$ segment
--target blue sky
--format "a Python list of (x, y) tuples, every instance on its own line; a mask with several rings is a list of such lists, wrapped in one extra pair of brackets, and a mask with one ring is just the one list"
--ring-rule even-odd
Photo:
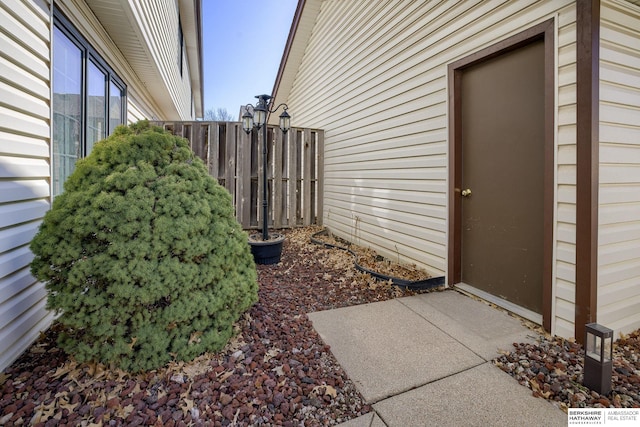
[(240, 106), (255, 102), (255, 95), (271, 93), (298, 1), (294, 0), (203, 0), (203, 30), (204, 110), (224, 108), (237, 119)]

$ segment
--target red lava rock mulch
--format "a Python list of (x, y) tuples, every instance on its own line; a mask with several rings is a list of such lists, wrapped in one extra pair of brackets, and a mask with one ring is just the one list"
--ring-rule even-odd
[(298, 425), (313, 426), (337, 424), (371, 411), (313, 328), (305, 313), (384, 300), (413, 293), (371, 279), (368, 275), (355, 272), (351, 255), (337, 249), (328, 249), (309, 243), (309, 236), (318, 229), (306, 228), (288, 231), (281, 264), (258, 267), (260, 287), (258, 301), (236, 325), (237, 334), (220, 354), (204, 354), (191, 363), (171, 363), (167, 368), (142, 374), (131, 374), (96, 364), (78, 364), (54, 345), (59, 326), (54, 325), (10, 367), (0, 374), (0, 425), (32, 425), (43, 426), (66, 425), (154, 425), (158, 426), (189, 425)]
[(556, 337), (542, 337), (538, 342), (514, 344), (514, 351), (505, 353), (494, 361), (495, 364), (518, 380), (520, 384), (531, 389), (534, 396), (548, 399), (566, 412), (568, 408), (596, 407), (640, 408), (640, 330), (621, 338), (614, 343), (612, 381), (612, 391), (607, 395), (601, 395), (587, 388), (582, 385), (583, 377), (584, 351), (582, 346), (572, 341)]

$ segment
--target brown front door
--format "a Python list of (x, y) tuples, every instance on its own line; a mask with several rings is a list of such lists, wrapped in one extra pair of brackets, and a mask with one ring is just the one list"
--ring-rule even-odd
[(544, 198), (544, 151), (545, 141), (544, 104), (545, 98), (544, 41), (537, 41), (464, 69), (461, 76), (462, 179), (461, 258), (461, 282), (538, 313), (542, 312)]

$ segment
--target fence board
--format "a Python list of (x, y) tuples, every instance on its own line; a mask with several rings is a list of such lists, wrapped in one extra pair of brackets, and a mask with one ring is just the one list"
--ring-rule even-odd
[(311, 130), (307, 128), (303, 133), (303, 151), (304, 155), (303, 166), (303, 206), (302, 210), (303, 220), (303, 224), (306, 226), (311, 224), (311, 208), (312, 204), (311, 189), (311, 163), (312, 145)]
[(256, 139), (258, 141), (257, 162), (257, 220), (259, 224), (262, 224), (263, 219), (262, 204), (263, 200), (264, 184), (262, 180), (263, 174), (263, 150), (262, 131), (258, 131)]
[(282, 206), (283, 202), (282, 195), (282, 183), (283, 161), (282, 156), (283, 150), (283, 146), (286, 142), (286, 136), (281, 132), (275, 132), (275, 138), (274, 154), (273, 158), (274, 164), (273, 186), (272, 184), (273, 194), (273, 201), (274, 209), (272, 210), (273, 214), (275, 228), (282, 228), (283, 224), (282, 218), (283, 214)]
[(251, 210), (250, 206), (251, 200), (251, 143), (252, 139), (250, 134), (248, 135), (243, 131), (241, 131), (237, 150), (237, 187), (236, 200), (235, 204), (236, 208), (238, 221), (242, 224), (250, 224), (251, 218)]
[(218, 177), (218, 167), (217, 154), (215, 154), (219, 152), (219, 135), (218, 126), (220, 125), (213, 123), (209, 128), (208, 136), (209, 142), (206, 161), (208, 165), (209, 174), (213, 177), (217, 179)]
[(324, 205), (323, 201), (324, 187), (324, 131), (317, 131), (316, 172), (316, 192), (317, 196), (315, 224), (322, 226), (323, 224), (323, 209)]
[[(235, 126), (229, 123), (226, 127), (226, 136), (225, 140), (226, 150), (226, 163), (225, 186), (230, 193), (235, 196), (236, 159), (236, 139)], [(234, 198), (234, 204), (235, 202), (235, 197)]]
[(292, 129), (290, 130), (289, 149), (289, 202), (288, 225), (292, 227), (298, 225), (298, 211), (297, 207), (300, 193), (297, 191), (298, 183), (298, 172), (297, 163), (298, 155), (299, 131)]
[[(249, 135), (245, 134), (239, 122), (156, 122), (151, 123), (189, 140), (193, 152), (203, 159), (211, 175), (231, 193), (236, 212), (236, 217), (244, 229), (261, 228), (262, 206), (262, 132), (253, 132)], [(319, 130), (292, 128), (284, 137), (278, 127), (268, 127), (268, 177), (269, 225), (278, 228), (282, 228), (321, 223), (323, 205), (322, 201), (324, 158), (324, 132)]]

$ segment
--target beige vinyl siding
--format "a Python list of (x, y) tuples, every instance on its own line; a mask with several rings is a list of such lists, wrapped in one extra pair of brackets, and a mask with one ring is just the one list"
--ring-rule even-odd
[(555, 244), (555, 283), (553, 294), (552, 313), (554, 317), (552, 324), (552, 333), (569, 338), (574, 335), (575, 304), (575, 264), (576, 252), (575, 248), (576, 216), (576, 66), (576, 9), (574, 4), (570, 4), (558, 11), (557, 62), (557, 90), (556, 183)]
[(598, 285), (598, 322), (603, 324), (621, 333), (627, 333), (640, 327), (640, 75), (640, 6), (618, 1), (603, 1), (601, 15), (600, 80), (600, 153)]
[(179, 27), (178, 21), (179, 15), (178, 0), (128, 0), (133, 10), (144, 37), (150, 48), (153, 62), (157, 68), (168, 91), (171, 99), (177, 108), (180, 120), (196, 120), (191, 114), (191, 87), (186, 49), (183, 53), (183, 69), (181, 75), (179, 63), (180, 54), (178, 41)]
[[(150, 46), (155, 55), (146, 61), (150, 67), (154, 66), (161, 70), (162, 79), (155, 81), (142, 81), (129, 62), (129, 58), (125, 58), (120, 50), (88, 4), (80, 0), (73, 0), (63, 3), (59, 2), (55, 3), (82, 35), (127, 85), (127, 122), (131, 123), (141, 119), (194, 120), (190, 115), (191, 89), (188, 74), (182, 79), (179, 73), (178, 57), (177, 12), (175, 1), (167, 0), (161, 4), (167, 7), (167, 19), (174, 19), (173, 24), (166, 29), (167, 25), (162, 23), (160, 29), (150, 29), (149, 25), (159, 25), (161, 14), (160, 3), (151, 7), (141, 2), (135, 1), (130, 3), (139, 9), (139, 13), (155, 13), (154, 17), (136, 16), (139, 21), (125, 24), (130, 26), (143, 25), (142, 31), (148, 32), (140, 42), (161, 43), (170, 43), (168, 47)], [(163, 31), (167, 33), (172, 32), (172, 25), (175, 25), (175, 34), (160, 37), (156, 34)], [(162, 62), (155, 63), (156, 59)]]
[(49, 53), (51, 20), (48, 2), (41, 0), (4, 0), (0, 5), (0, 131), (0, 344), (0, 371), (9, 365), (50, 324), (52, 317), (45, 309), (46, 293), (43, 285), (30, 274), (29, 264), (33, 256), (29, 249), (29, 243), (36, 232), (43, 216), (50, 206), (49, 168), (50, 144), (49, 118), (50, 114), (50, 57)]
[[(447, 64), (495, 43), (558, 14), (565, 45), (575, 42), (575, 11), (570, 1), (536, 2), (465, 1), (435, 2), (396, 1), (392, 2), (348, 2), (324, 0), (287, 101), (297, 126), (310, 126), (325, 129), (325, 164), (324, 223), (338, 235), (365, 246), (373, 246), (385, 256), (425, 267), (435, 275), (445, 274), (447, 249)], [(574, 238), (570, 237), (575, 223), (575, 146), (575, 136), (570, 136), (571, 129), (575, 132), (575, 74), (575, 56), (564, 46), (562, 65), (558, 72), (565, 81), (562, 94), (565, 108), (560, 112), (566, 150), (558, 170), (559, 178), (558, 198), (565, 213), (559, 224), (565, 237), (560, 249), (567, 264), (558, 269), (569, 288), (561, 297), (571, 300), (573, 291)]]
[(144, 112), (143, 108), (136, 103), (132, 98), (128, 97), (127, 100), (127, 124), (135, 123), (140, 120), (147, 119), (151, 116)]

